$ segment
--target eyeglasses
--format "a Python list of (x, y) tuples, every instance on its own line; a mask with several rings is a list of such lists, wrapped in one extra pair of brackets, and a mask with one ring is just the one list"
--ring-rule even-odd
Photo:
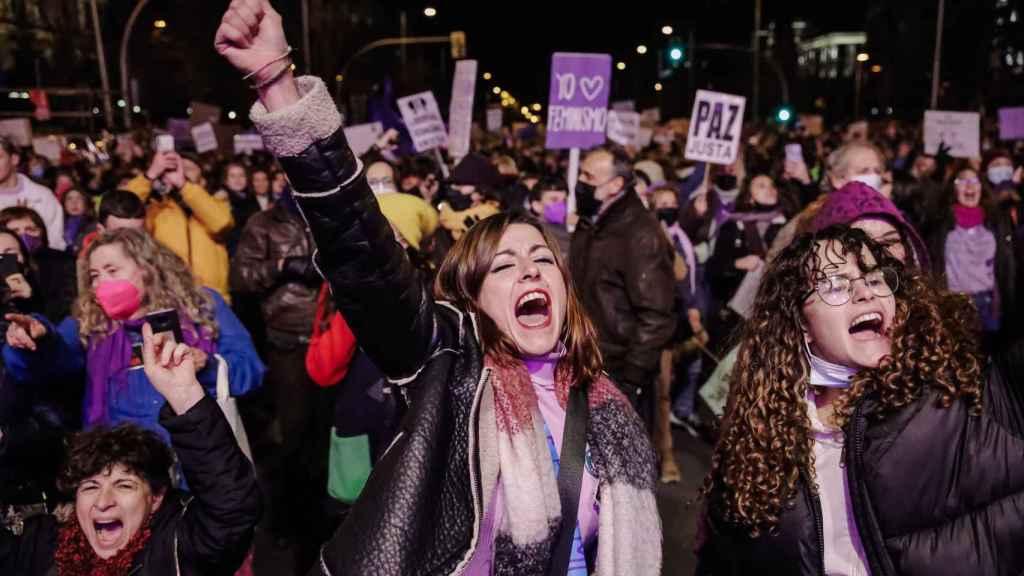
[(822, 279), (817, 282), (814, 289), (807, 292), (803, 299), (804, 302), (816, 292), (824, 303), (831, 306), (841, 306), (849, 302), (853, 298), (854, 283), (858, 280), (863, 280), (866, 287), (877, 297), (887, 297), (893, 295), (898, 288), (899, 282), (899, 277), (896, 271), (890, 268), (880, 268), (871, 271), (858, 278), (848, 278), (844, 276), (834, 276)]
[(976, 178), (958, 178), (954, 180), (956, 186), (961, 188), (971, 186), (977, 186), (981, 184), (980, 179)]

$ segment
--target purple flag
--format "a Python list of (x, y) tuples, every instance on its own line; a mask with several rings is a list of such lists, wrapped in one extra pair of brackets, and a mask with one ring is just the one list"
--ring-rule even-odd
[(998, 110), (999, 118), (1000, 140), (1009, 140), (1024, 139), (1024, 107), (1011, 107), (1007, 108), (1001, 108)]
[(548, 107), (546, 147), (550, 149), (588, 148), (605, 143), (608, 103), (611, 78), (611, 56), (607, 54), (569, 53), (554, 53), (552, 59), (552, 67)]

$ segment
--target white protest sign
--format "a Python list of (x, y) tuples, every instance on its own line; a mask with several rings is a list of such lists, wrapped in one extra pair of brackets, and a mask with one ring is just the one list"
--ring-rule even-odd
[(936, 154), (941, 143), (950, 149), (949, 154), (954, 157), (961, 158), (974, 158), (980, 156), (980, 115), (975, 112), (954, 112), (929, 110), (925, 112), (924, 133), (925, 153), (931, 155)]
[(262, 137), (258, 134), (236, 134), (233, 139), (234, 149), (234, 154), (250, 154), (254, 151), (259, 151), (264, 149)]
[(32, 138), (32, 146), (35, 153), (48, 159), (53, 163), (60, 163), (62, 152), (65, 145), (63, 137), (54, 136), (50, 136), (36, 137)]
[(500, 133), (503, 123), (503, 110), (499, 107), (491, 107), (493, 108), (488, 108), (486, 116), (486, 124), (488, 132), (496, 133)]
[(383, 133), (383, 125), (379, 122), (355, 125), (345, 127), (344, 132), (350, 148), (356, 156), (361, 156), (370, 150)]
[(639, 150), (647, 147), (651, 144), (654, 132), (655, 131), (651, 128), (641, 126), (638, 130), (635, 145)]
[(28, 118), (15, 118), (11, 119), (0, 120), (0, 136), (7, 136), (17, 147), (27, 147), (32, 145), (33, 137), (31, 122)]
[(477, 60), (461, 60), (456, 63), (449, 114), (449, 153), (454, 157), (460, 158), (465, 156), (469, 153), (477, 65)]
[(612, 110), (621, 111), (635, 111), (635, 101), (631, 100), (622, 100), (618, 101), (612, 102), (610, 106)]
[(209, 122), (204, 122), (191, 128), (191, 133), (195, 146), (197, 152), (201, 154), (207, 152), (217, 150), (218, 144), (216, 134), (212, 124)]
[(721, 164), (729, 164), (735, 161), (738, 152), (743, 122), (745, 98), (740, 96), (703, 90), (698, 90), (696, 96), (690, 123), (685, 154), (685, 159)]
[(608, 139), (622, 146), (632, 146), (636, 145), (637, 135), (639, 128), (640, 114), (632, 111), (616, 110), (609, 110), (607, 125), (607, 135)]
[(661, 109), (656, 107), (643, 110), (641, 113), (641, 125), (653, 126), (661, 122)]
[(447, 132), (434, 95), (431, 91), (426, 91), (398, 99), (397, 103), (407, 128), (413, 140), (414, 146), (417, 152), (423, 152), (447, 145)]

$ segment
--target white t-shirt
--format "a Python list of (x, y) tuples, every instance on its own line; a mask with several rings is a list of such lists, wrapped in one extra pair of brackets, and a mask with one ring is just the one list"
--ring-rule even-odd
[(64, 219), (63, 210), (54, 193), (49, 189), (36, 183), (22, 174), (17, 174), (17, 185), (12, 189), (0, 189), (0, 210), (14, 206), (21, 206), (33, 209), (39, 214), (45, 224), (50, 248), (62, 251), (67, 247), (64, 238)]
[(824, 425), (818, 418), (813, 392), (809, 388), (806, 398), (809, 417), (811, 421), (816, 475), (821, 506), (824, 541), (824, 567), (826, 576), (869, 576), (865, 555), (853, 514), (846, 474), (842, 466), (843, 444), (841, 433)]

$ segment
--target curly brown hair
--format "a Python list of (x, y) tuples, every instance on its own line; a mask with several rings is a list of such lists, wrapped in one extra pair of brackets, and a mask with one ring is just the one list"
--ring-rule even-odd
[[(983, 361), (977, 349), (978, 331), (977, 314), (967, 298), (937, 287), (916, 269), (905, 267), (860, 230), (837, 226), (799, 237), (769, 265), (757, 295), (752, 316), (745, 325), (738, 356), (730, 378), (730, 398), (723, 433), (713, 455), (712, 466), (701, 490), (706, 497), (713, 494), (717, 515), (727, 523), (743, 527), (754, 537), (777, 526), (783, 510), (794, 497), (802, 476), (816, 490), (811, 424), (805, 404), (810, 368), (803, 347), (803, 308), (808, 292), (822, 276), (819, 248), (824, 242), (830, 256), (855, 259), (862, 271), (888, 266), (899, 274), (895, 316), (891, 333), (892, 353), (883, 358), (878, 368), (859, 371), (848, 388), (833, 403), (835, 424), (841, 428), (847, 424), (858, 401), (867, 394), (877, 395), (879, 409), (870, 416), (879, 419), (909, 404), (930, 389), (944, 408), (959, 400), (967, 402), (975, 413), (980, 413)], [(874, 261), (865, 259), (869, 251)]]
[(123, 424), (112, 428), (101, 426), (75, 434), (71, 439), (65, 463), (57, 479), (58, 488), (67, 495), (73, 495), (82, 481), (107, 471), (118, 465), (147, 482), (154, 494), (162, 493), (171, 487), (171, 468), (174, 463), (173, 453), (156, 433), (131, 424)]

